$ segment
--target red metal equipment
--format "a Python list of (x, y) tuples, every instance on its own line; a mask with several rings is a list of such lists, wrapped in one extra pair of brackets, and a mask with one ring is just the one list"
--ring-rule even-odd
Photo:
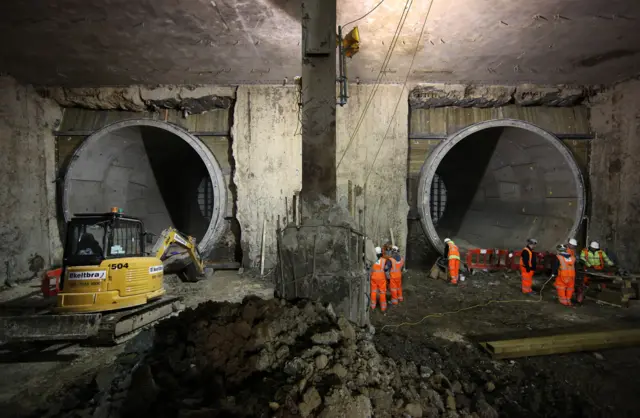
[(41, 283), (41, 290), (44, 297), (48, 297), (57, 296), (60, 289), (59, 286), (60, 279), (62, 272), (62, 268), (58, 268), (52, 270), (46, 271), (43, 276)]
[(508, 256), (509, 252), (507, 250), (493, 249), (472, 249), (467, 251), (465, 258), (467, 267), (471, 269), (494, 270), (500, 270), (508, 267)]
[[(469, 249), (466, 253), (464, 258), (468, 269), (478, 269), (491, 271), (500, 270), (511, 270), (518, 271), (520, 268), (520, 259), (522, 251), (512, 251), (501, 249)], [(536, 272), (543, 272), (551, 268), (551, 262), (553, 254), (546, 252), (535, 253), (537, 259)]]

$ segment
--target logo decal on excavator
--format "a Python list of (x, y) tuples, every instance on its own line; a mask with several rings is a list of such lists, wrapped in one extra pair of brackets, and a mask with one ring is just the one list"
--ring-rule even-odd
[(188, 244), (186, 240), (176, 233), (174, 236), (175, 241), (185, 246), (188, 246)]
[(101, 271), (93, 271), (73, 272), (69, 272), (69, 277), (68, 275), (69, 280), (93, 280), (100, 279), (98, 280), (106, 279), (106, 271), (105, 270)]
[(161, 265), (159, 266), (153, 266), (149, 267), (149, 274), (154, 274), (158, 273), (163, 272), (163, 266)]

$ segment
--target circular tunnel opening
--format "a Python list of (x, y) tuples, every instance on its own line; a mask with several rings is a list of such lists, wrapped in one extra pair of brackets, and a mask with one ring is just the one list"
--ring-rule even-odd
[(421, 170), (418, 199), (422, 225), (432, 245), (439, 251), (443, 250), (445, 237), (451, 238), (462, 248), (495, 248), (514, 249), (524, 246), (527, 238), (537, 238), (540, 249), (549, 249), (575, 235), (583, 218), (585, 197), (582, 175), (570, 151), (559, 139), (539, 127), (517, 120), (493, 120), (472, 125), (443, 140), (428, 157)]
[(197, 239), (199, 250), (204, 253), (211, 249), (221, 235), (226, 204), (226, 188), (220, 166), (211, 152), (200, 140), (177, 126), (158, 121), (141, 119), (123, 121), (107, 126), (88, 137), (76, 151), (66, 172), (62, 203), (65, 220), (69, 220), (74, 214), (107, 212), (113, 206), (123, 207), (126, 214), (139, 218), (144, 222), (146, 230), (158, 236), (169, 225)]

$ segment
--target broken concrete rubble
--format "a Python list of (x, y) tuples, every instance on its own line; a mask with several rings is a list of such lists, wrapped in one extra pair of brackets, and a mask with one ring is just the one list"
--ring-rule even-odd
[(148, 110), (169, 109), (176, 109), (184, 111), (190, 114), (199, 114), (214, 109), (222, 108), (229, 109), (235, 98), (236, 88), (232, 87), (210, 86), (160, 86), (151, 88), (143, 86), (131, 86), (128, 87), (74, 88), (53, 87), (49, 88), (43, 88), (38, 91), (41, 96), (49, 98), (57, 102), (61, 107), (81, 108), (97, 110), (118, 110), (140, 112)]
[(428, 108), (452, 106), (469, 107), (497, 107), (505, 105), (511, 102), (515, 87), (505, 86), (474, 86), (450, 84), (420, 84), (410, 91), (409, 98), (410, 108)]
[[(73, 416), (135, 417), (145, 416), (168, 417), (245, 417), (262, 416), (285, 417), (391, 417), (402, 416), (421, 417), (471, 417), (474, 412), (490, 418), (496, 412), (482, 396), (473, 402), (458, 401), (450, 390), (444, 388), (449, 379), (440, 373), (427, 379), (419, 375), (417, 366), (409, 361), (397, 362), (379, 353), (371, 338), (370, 327), (358, 328), (350, 324), (354, 334), (343, 332), (349, 328), (343, 317), (334, 320), (323, 304), (304, 300), (294, 303), (248, 298), (242, 304), (220, 303), (205, 303), (157, 326), (154, 346), (144, 358), (115, 373), (102, 373), (98, 378), (103, 391), (82, 403), (75, 402)], [(312, 338), (318, 335), (332, 335), (318, 346)]]
[(584, 87), (566, 86), (562, 85), (558, 86), (545, 86), (524, 84), (517, 87), (515, 91), (514, 98), (515, 104), (523, 106), (541, 106), (564, 107), (576, 106), (586, 98), (586, 91)]
[(577, 105), (587, 97), (588, 91), (581, 86), (570, 86), (566, 85), (546, 86), (524, 84), (516, 86), (484, 85), (433, 84), (420, 84), (411, 90), (409, 98), (411, 108), (432, 108), (452, 106), (465, 107), (477, 107), (481, 108), (498, 107), (513, 103), (523, 106), (536, 106), (567, 107)]

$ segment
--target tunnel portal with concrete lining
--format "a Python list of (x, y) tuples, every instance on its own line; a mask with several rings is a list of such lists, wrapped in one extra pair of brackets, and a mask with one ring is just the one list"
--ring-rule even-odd
[(585, 203), (585, 191), (581, 173), (571, 153), (559, 139), (537, 126), (521, 121), (503, 119), (477, 123), (459, 131), (438, 144), (422, 166), (418, 194), (419, 209), (423, 227), (431, 244), (441, 252), (444, 247), (443, 240), (450, 236), (461, 248), (521, 248), (528, 238), (537, 238), (541, 249), (549, 250), (576, 234), (583, 218)]
[(88, 137), (76, 151), (66, 173), (62, 201), (64, 215), (67, 222), (74, 214), (106, 212), (113, 206), (122, 207), (127, 214), (142, 219), (147, 231), (159, 235), (165, 227), (172, 226), (197, 239), (200, 252), (205, 252), (211, 249), (222, 233), (227, 196), (223, 176), (219, 165), (214, 156), (200, 140), (177, 126), (154, 120), (137, 119), (119, 122), (107, 126)]

